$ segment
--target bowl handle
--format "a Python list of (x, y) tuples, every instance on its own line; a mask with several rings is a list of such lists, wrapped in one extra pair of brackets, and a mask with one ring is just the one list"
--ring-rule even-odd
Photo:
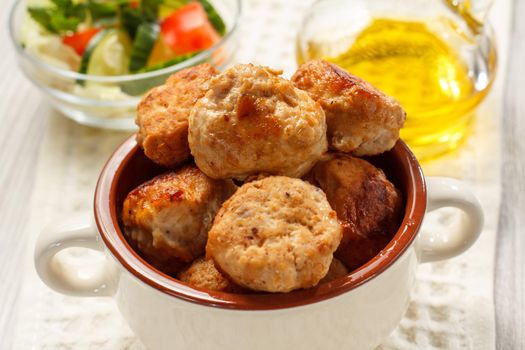
[(40, 233), (34, 251), (34, 260), (36, 271), (43, 282), (52, 289), (60, 293), (75, 296), (110, 296), (114, 294), (114, 284), (116, 274), (105, 258), (102, 263), (94, 259), (82, 265), (68, 264), (55, 255), (66, 248), (80, 247), (102, 252), (105, 248), (98, 235), (93, 218), (87, 215), (76, 216), (47, 227)]
[(484, 218), (483, 212), (479, 201), (473, 193), (466, 187), (465, 183), (451, 178), (437, 177), (427, 177), (427, 212), (446, 207), (454, 207), (463, 211), (462, 219), (460, 224), (448, 227), (447, 232), (437, 232), (431, 229), (427, 230), (423, 229), (418, 240), (417, 245), (419, 256), (421, 262), (429, 262), (447, 259), (458, 255), (467, 250), (478, 238), (483, 226)]

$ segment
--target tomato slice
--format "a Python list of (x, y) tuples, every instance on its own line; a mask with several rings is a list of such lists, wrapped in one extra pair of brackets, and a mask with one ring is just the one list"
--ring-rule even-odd
[(200, 2), (192, 2), (178, 9), (173, 13), (165, 18), (161, 23), (161, 33), (167, 46), (171, 48), (175, 54), (183, 54), (206, 49), (210, 47), (221, 38), (209, 21), (206, 13)]
[(92, 37), (96, 35), (101, 29), (99, 28), (89, 28), (89, 29), (69, 35), (64, 36), (62, 40), (64, 44), (65, 44), (71, 47), (81, 56), (82, 56)]

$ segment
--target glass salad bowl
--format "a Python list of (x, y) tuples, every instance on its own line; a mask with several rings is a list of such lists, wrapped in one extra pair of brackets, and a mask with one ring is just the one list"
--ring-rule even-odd
[[(192, 55), (181, 55), (178, 63), (154, 70), (122, 75), (103, 75), (95, 69), (95, 74), (83, 73), (72, 70), (62, 62), (70, 58), (57, 54), (62, 44), (61, 39), (53, 40), (43, 39), (37, 35), (27, 36), (27, 21), (33, 26), (37, 23), (28, 20), (26, 1), (20, 0), (14, 3), (10, 13), (9, 26), (10, 36), (18, 54), (18, 62), (23, 72), (44, 94), (60, 112), (79, 123), (97, 127), (120, 130), (135, 130), (134, 119), (137, 105), (144, 93), (153, 87), (162, 84), (168, 76), (179, 70), (201, 63), (208, 62), (220, 69), (229, 64), (237, 47), (237, 26), (241, 10), (241, 0), (214, 0), (210, 2), (222, 19), (226, 28), (225, 34), (211, 47)], [(51, 54), (47, 55), (37, 55), (20, 40), (25, 33), (24, 39), (37, 41), (32, 46)], [(114, 47), (109, 39), (101, 55), (113, 55)]]

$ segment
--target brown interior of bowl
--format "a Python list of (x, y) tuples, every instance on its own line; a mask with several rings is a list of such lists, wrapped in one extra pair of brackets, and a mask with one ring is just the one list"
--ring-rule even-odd
[(381, 252), (368, 262), (345, 277), (305, 290), (300, 290), (282, 294), (252, 294), (244, 295), (195, 289), (186, 284), (155, 269), (137, 254), (127, 242), (119, 225), (120, 212), (124, 199), (133, 188), (166, 170), (150, 161), (136, 144), (133, 136), (120, 146), (110, 158), (100, 176), (95, 195), (95, 216), (101, 236), (112, 255), (132, 274), (150, 286), (170, 295), (189, 301), (210, 306), (248, 310), (262, 310), (284, 308), (305, 305), (330, 298), (353, 289), (376, 276), (387, 268), (406, 250), (417, 234), (426, 208), (426, 193), (424, 179), (418, 163), (406, 145), (400, 140), (391, 151), (366, 159), (383, 170), (389, 179), (402, 192), (405, 203), (405, 212), (402, 224), (391, 241)]

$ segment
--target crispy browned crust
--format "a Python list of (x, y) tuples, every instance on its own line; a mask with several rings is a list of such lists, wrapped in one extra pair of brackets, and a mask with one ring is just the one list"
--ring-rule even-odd
[(331, 206), (336, 211), (343, 228), (343, 238), (335, 256), (341, 260), (350, 271), (355, 269), (364, 264), (385, 247), (398, 229), (402, 213), (402, 199), (400, 193), (386, 177), (382, 171), (366, 161), (361, 159), (342, 154), (334, 154), (330, 160), (322, 161), (317, 164), (312, 171), (311, 176), (324, 191)]
[(239, 294), (248, 292), (248, 291), (232, 282), (227, 278), (217, 269), (213, 260), (211, 259), (198, 258), (188, 267), (177, 275), (180, 280), (194, 287), (198, 288)]
[(215, 180), (209, 178), (193, 165), (187, 165), (180, 169), (162, 174), (142, 184), (130, 192), (123, 203), (122, 214), (122, 222), (126, 237), (135, 250), (157, 269), (169, 274), (175, 274), (182, 267), (204, 253), (207, 236), (207, 232), (215, 214), (224, 200), (230, 196), (236, 188), (231, 181)]
[(189, 119), (189, 144), (196, 163), (203, 172), (214, 178), (234, 178), (243, 180), (247, 177), (264, 173), (296, 177), (304, 175), (327, 149), (325, 116), (321, 108), (307, 93), (296, 88), (287, 80), (277, 75), (275, 71), (265, 67), (248, 64), (244, 65), (238, 64), (210, 80), (209, 89), (205, 96), (198, 101), (192, 110)]
[(328, 138), (330, 148), (345, 152), (352, 152), (357, 155), (368, 155), (379, 154), (392, 148), (399, 136), (399, 129), (403, 126), (406, 114), (397, 101), (382, 92), (366, 81), (345, 71), (339, 67), (323, 60), (313, 60), (302, 64), (292, 78), (294, 85), (300, 89), (307, 91), (310, 96), (321, 105), (326, 114)]
[(342, 235), (340, 225), (323, 192), (318, 188), (298, 179), (280, 176), (273, 176), (245, 184), (221, 207), (209, 232), (206, 253), (208, 258), (212, 258), (217, 264), (217, 268), (237, 284), (251, 290), (274, 292), (286, 292), (296, 289), (314, 287), (326, 274)]
[(137, 135), (137, 141), (143, 148), (146, 156), (158, 164), (168, 167), (173, 168), (189, 159), (191, 156), (188, 144), (188, 116), (191, 109), (198, 99), (202, 97), (207, 90), (207, 81), (219, 72), (209, 64), (205, 63), (200, 65), (184, 69), (174, 74), (168, 78), (165, 84), (152, 89), (146, 94), (138, 105), (136, 122), (139, 127), (139, 131)]

